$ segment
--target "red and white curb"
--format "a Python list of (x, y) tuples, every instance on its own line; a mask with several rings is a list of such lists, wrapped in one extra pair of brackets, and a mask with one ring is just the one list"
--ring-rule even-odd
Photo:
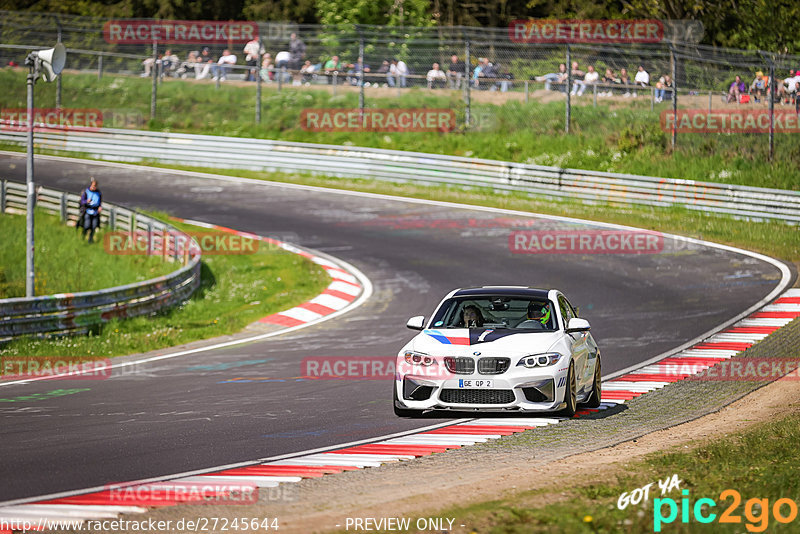
[[(225, 485), (239, 487), (246, 485), (262, 488), (273, 488), (282, 484), (299, 482), (306, 478), (318, 478), (326, 475), (402, 461), (462, 447), (558, 423), (564, 417), (519, 417), (509, 418), (489, 417), (426, 428), (416, 432), (387, 438), (372, 442), (363, 442), (249, 465), (238, 464), (210, 472), (199, 472), (169, 480), (170, 484), (200, 485), (216, 489), (212, 492), (217, 498), (226, 496)], [(604, 410), (691, 376), (687, 373), (674, 372), (676, 367), (691, 369), (695, 374), (743, 351), (800, 316), (800, 289), (789, 289), (776, 300), (719, 332), (686, 349), (604, 382), (600, 408), (580, 410), (576, 417)], [(10, 506), (0, 507), (0, 522), (27, 521), (35, 531), (39, 520), (82, 522), (93, 519), (115, 518), (120, 514), (144, 513), (150, 508), (192, 503), (198, 500), (173, 493), (171, 498), (162, 496), (156, 501), (148, 494), (138, 498), (134, 492), (125, 495), (125, 502), (113, 501), (112, 490), (104, 490)]]
[(353, 273), (343, 262), (338, 262), (304, 250), (294, 245), (270, 238), (236, 230), (229, 228), (204, 222), (172, 217), (173, 220), (192, 225), (224, 232), (268, 243), (287, 251), (304, 257), (323, 268), (332, 279), (328, 287), (319, 295), (312, 299), (293, 308), (262, 318), (257, 322), (289, 327), (294, 327), (317, 321), (327, 316), (345, 309), (363, 293), (364, 287), (357, 273)]
[(644, 366), (603, 383), (602, 402), (618, 404), (686, 378), (700, 373), (745, 350), (800, 316), (800, 289), (794, 288), (786, 291), (776, 300), (730, 326), (695, 345), (656, 362), (652, 362)]

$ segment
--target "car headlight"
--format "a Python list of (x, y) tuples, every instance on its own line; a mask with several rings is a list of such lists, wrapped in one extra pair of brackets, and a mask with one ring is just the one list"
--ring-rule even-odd
[(528, 368), (541, 367), (545, 367), (553, 365), (559, 362), (563, 356), (559, 353), (555, 352), (550, 352), (546, 353), (534, 354), (522, 357), (516, 366), (523, 366)]
[(409, 364), (416, 365), (429, 366), (437, 364), (436, 360), (431, 356), (420, 352), (412, 351), (406, 351), (404, 354), (405, 361)]

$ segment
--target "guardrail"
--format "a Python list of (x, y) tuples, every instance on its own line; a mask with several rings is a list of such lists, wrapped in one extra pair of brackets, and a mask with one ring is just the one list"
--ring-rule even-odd
[[(91, 132), (42, 129), (36, 133), (36, 146), (40, 149), (83, 154), (100, 159), (131, 162), (150, 161), (213, 168), (236, 168), (263, 171), (300, 172), (339, 177), (361, 178), (487, 188), (504, 191), (519, 191), (547, 197), (577, 199), (585, 201), (663, 206), (683, 206), (690, 209), (754, 219), (775, 219), (793, 223), (800, 223), (800, 191), (794, 191), (655, 177), (561, 168), (491, 160), (391, 150), (228, 137), (112, 129), (100, 129)], [(0, 129), (0, 142), (25, 144), (26, 133)]]
[[(0, 342), (22, 335), (65, 334), (85, 333), (110, 319), (148, 315), (178, 304), (188, 299), (200, 283), (200, 247), (187, 235), (179, 233), (174, 227), (140, 213), (105, 202), (101, 218), (102, 225), (112, 230), (127, 230), (133, 235), (145, 235), (148, 253), (182, 265), (179, 269), (169, 274), (142, 282), (96, 291), (50, 295), (27, 298), (0, 299)], [(62, 222), (78, 220), (80, 196), (38, 187), (36, 207), (60, 215)], [(0, 180), (0, 213), (12, 212), (23, 213), (26, 208), (26, 185)], [(160, 232), (177, 233), (186, 239), (160, 240), (156, 239)]]

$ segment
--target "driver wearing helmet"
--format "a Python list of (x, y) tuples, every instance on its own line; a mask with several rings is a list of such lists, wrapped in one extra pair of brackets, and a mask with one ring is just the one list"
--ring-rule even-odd
[(517, 328), (541, 330), (548, 328), (548, 324), (551, 316), (550, 306), (545, 303), (531, 301), (528, 305), (526, 316), (517, 326)]

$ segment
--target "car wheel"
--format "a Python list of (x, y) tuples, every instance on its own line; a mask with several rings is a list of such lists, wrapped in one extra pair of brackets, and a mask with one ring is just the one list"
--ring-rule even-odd
[(395, 415), (399, 417), (418, 417), (423, 411), (410, 409), (400, 408), (397, 406), (398, 400), (397, 393), (396, 384), (393, 384), (393, 407)]
[(564, 399), (566, 406), (561, 412), (561, 414), (568, 417), (572, 417), (577, 412), (577, 391), (576, 380), (574, 367), (574, 363), (570, 362), (567, 379), (567, 387)]
[(600, 406), (602, 393), (601, 370), (601, 361), (600, 356), (598, 353), (594, 376), (594, 381), (592, 393), (585, 403), (585, 406), (589, 408), (596, 408)]

